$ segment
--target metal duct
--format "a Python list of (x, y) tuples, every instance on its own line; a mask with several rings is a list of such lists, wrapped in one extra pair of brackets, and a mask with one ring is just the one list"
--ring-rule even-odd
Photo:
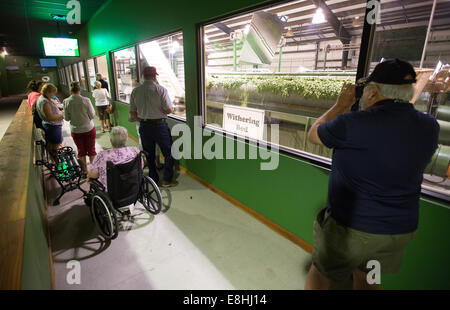
[(280, 41), (285, 24), (277, 15), (262, 11), (253, 13), (249, 31), (246, 37), (241, 53), (239, 61), (240, 63), (261, 64), (271, 64), (276, 51), (278, 50), (278, 45)]
[(438, 176), (443, 177), (447, 177), (447, 175), (450, 163), (450, 146), (439, 145), (439, 146), (432, 158), (431, 162), (430, 163), (426, 168), (424, 172), (424, 173)]

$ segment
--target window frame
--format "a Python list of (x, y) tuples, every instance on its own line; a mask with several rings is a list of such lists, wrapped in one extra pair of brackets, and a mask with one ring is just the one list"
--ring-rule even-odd
[[(201, 117), (202, 123), (202, 128), (224, 135), (233, 136), (237, 139), (248, 142), (255, 145), (263, 145), (267, 146), (271, 149), (275, 147), (283, 154), (308, 161), (313, 165), (317, 165), (327, 170), (331, 170), (331, 159), (314, 154), (280, 145), (273, 146), (270, 142), (242, 136), (232, 133), (226, 131), (221, 128), (206, 123), (206, 87), (204, 41), (204, 27), (218, 22), (248, 14), (269, 8), (273, 6), (294, 2), (296, 0), (285, 0), (283, 1), (273, 1), (266, 3), (249, 7), (232, 13), (223, 15), (197, 23), (196, 28), (196, 47), (199, 52), (197, 54), (198, 88), (199, 99), (197, 107)], [(366, 7), (364, 18), (364, 25), (361, 37), (360, 51), (357, 68), (357, 73), (355, 78), (355, 82), (366, 74), (368, 66), (362, 66), (362, 60), (365, 64), (365, 59), (369, 58), (369, 53), (363, 55), (361, 47), (364, 42), (370, 42), (371, 46), (373, 42), (373, 36), (370, 36), (371, 26), (367, 22), (367, 15), (372, 11)]]
[(90, 57), (86, 59), (85, 58), (86, 68), (85, 66), (86, 72), (86, 83), (88, 84), (87, 91), (89, 92), (93, 92), (92, 86), (90, 82), (90, 75), (88, 62), (89, 60), (93, 60), (94, 66), (94, 75), (95, 77), (97, 73), (97, 69), (96, 58), (98, 56), (92, 56), (94, 57)]
[[(242, 9), (236, 12), (209, 19), (196, 24), (196, 35), (197, 61), (197, 77), (199, 98), (197, 107), (202, 120), (202, 128), (221, 135), (225, 137), (233, 137), (235, 141), (244, 141), (253, 145), (263, 145), (273, 149), (272, 143), (263, 140), (259, 140), (230, 133), (222, 129), (206, 123), (206, 95), (205, 70), (204, 27), (208, 25), (242, 15), (247, 14), (266, 9), (270, 7), (295, 1), (296, 0), (286, 0), (284, 1), (275, 1)], [(367, 21), (367, 17), (371, 12), (371, 8), (366, 7), (364, 18), (364, 23), (361, 35), (361, 40), (355, 82), (369, 73), (370, 67), (370, 59), (374, 43), (374, 39), (376, 28), (376, 23), (370, 24)], [(331, 172), (332, 160), (324, 157), (280, 145), (276, 145), (280, 153), (289, 157), (305, 161), (312, 165)], [(450, 197), (436, 191), (424, 188), (421, 183), (421, 198), (431, 197), (446, 202), (450, 201)], [(356, 105), (352, 105), (351, 111), (356, 111), (360, 108)]]
[(58, 67), (59, 76), (60, 80), (60, 85), (65, 85), (65, 75), (63, 67)]
[[(72, 80), (71, 75), (72, 74), (71, 69), (71, 65), (66, 65), (64, 68), (66, 74), (67, 80), (67, 86), (70, 86), (71, 80)], [(73, 75), (72, 76), (73, 78)]]
[[(74, 82), (75, 81), (81, 82), (79, 80), (79, 76), (78, 67), (77, 63), (73, 63), (71, 66), (73, 71), (74, 78)], [(78, 79), (78, 80), (75, 78), (77, 75)]]
[(82, 87), (82, 90), (86, 91), (88, 90), (86, 84), (86, 69), (84, 65), (84, 60), (82, 60), (78, 62), (77, 61), (76, 66), (78, 71), (79, 77), (79, 81), (80, 85), (83, 85), (80, 69), (79, 67), (81, 62), (82, 69), (83, 67), (85, 81), (84, 86), (84, 90)]
[[(137, 56), (136, 52), (137, 48), (136, 45), (139, 43), (134, 43), (121, 48), (120, 48), (112, 50), (109, 52), (112, 67), (114, 84), (114, 100), (123, 104), (130, 105), (130, 103), (128, 103), (119, 99), (120, 97), (118, 92), (119, 92), (116, 73), (116, 62), (114, 57), (114, 53), (120, 51), (125, 50), (131, 47), (134, 47), (134, 51), (136, 67), (138, 67)], [(137, 80), (139, 83), (139, 70), (140, 69), (136, 68)]]
[[(110, 87), (111, 87), (112, 82), (111, 81), (109, 72), (110, 66), (108, 64), (108, 57), (109, 53), (107, 52), (100, 54), (93, 57), (91, 58), (94, 58), (95, 76), (96, 75), (99, 73), (98, 70), (98, 65), (97, 58), (104, 56), (106, 57), (107, 71)], [(111, 90), (112, 89), (108, 90), (111, 91)]]
[[(147, 43), (164, 38), (165, 37), (175, 35), (179, 33), (181, 33), (181, 34), (183, 38), (183, 65), (185, 64), (184, 57), (185, 56), (184, 51), (184, 33), (182, 29), (181, 28), (177, 30), (176, 30), (160, 35), (156, 36), (152, 38), (143, 40), (136, 43), (135, 42), (136, 48), (135, 48), (137, 60), (137, 67), (138, 81), (140, 84), (140, 66), (141, 64), (139, 50), (139, 45)], [(168, 117), (178, 121), (186, 123), (187, 119), (187, 104), (186, 107), (186, 115), (184, 118), (179, 116), (173, 115), (168, 115)], [(186, 101), (186, 78), (184, 78), (185, 98)]]

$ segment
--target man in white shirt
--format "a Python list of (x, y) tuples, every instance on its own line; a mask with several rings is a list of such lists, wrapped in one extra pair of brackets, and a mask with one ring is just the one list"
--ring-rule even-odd
[(169, 187), (177, 185), (179, 183), (173, 180), (173, 167), (174, 161), (171, 154), (172, 140), (170, 130), (166, 121), (167, 115), (173, 112), (174, 108), (166, 88), (158, 84), (156, 77), (158, 74), (155, 67), (144, 67), (143, 74), (145, 80), (143, 84), (133, 89), (130, 99), (130, 120), (135, 121), (140, 120), (139, 131), (143, 148), (147, 153), (147, 161), (149, 168), (149, 175), (157, 184), (159, 181), (159, 176), (156, 170), (155, 161), (155, 149), (156, 143), (160, 148), (164, 157), (164, 166), (162, 187)]

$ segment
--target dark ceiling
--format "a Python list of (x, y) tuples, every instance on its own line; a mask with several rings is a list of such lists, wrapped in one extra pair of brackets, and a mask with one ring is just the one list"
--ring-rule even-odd
[(74, 36), (83, 26), (107, 0), (78, 0), (81, 5), (81, 24), (76, 24), (70, 25), (64, 21), (58, 23), (52, 20), (51, 14), (66, 15), (71, 9), (65, 8), (69, 0), (0, 0), (0, 51), (5, 47), (9, 55), (36, 56), (43, 56), (42, 36), (65, 36), (69, 37)]

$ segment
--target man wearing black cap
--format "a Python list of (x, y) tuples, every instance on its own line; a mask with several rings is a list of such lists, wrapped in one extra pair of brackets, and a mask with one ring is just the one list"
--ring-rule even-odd
[(358, 81), (357, 87), (363, 87), (362, 102), (362, 111), (346, 113), (355, 101), (355, 86), (350, 84), (344, 85), (335, 105), (313, 124), (308, 137), (310, 142), (326, 146), (334, 149), (329, 184), (327, 207), (319, 213), (314, 224), (314, 247), (312, 257), (313, 262), (304, 289), (370, 289), (377, 288), (377, 282), (367, 278), (368, 271), (372, 277), (372, 267), (380, 268), (380, 273), (397, 273), (400, 269), (404, 250), (413, 237), (418, 225), (419, 201), (424, 170), (437, 148), (439, 129), (439, 125), (433, 116), (415, 110), (413, 104), (409, 103), (414, 94), (414, 88), (412, 84), (416, 82), (416, 73), (409, 63), (396, 59), (385, 61), (377, 65), (369, 78)]
[(174, 173), (173, 169), (174, 161), (171, 154), (172, 140), (170, 130), (166, 121), (167, 115), (173, 112), (174, 108), (168, 93), (167, 89), (158, 84), (156, 76), (158, 75), (155, 67), (148, 66), (144, 68), (143, 73), (145, 82), (133, 89), (130, 98), (130, 121), (140, 121), (139, 132), (143, 148), (147, 153), (147, 162), (149, 169), (149, 175), (157, 184), (159, 181), (159, 176), (156, 170), (155, 161), (155, 151), (156, 143), (160, 148), (164, 157), (163, 181), (161, 185), (164, 187), (170, 187), (179, 184), (173, 178)]

